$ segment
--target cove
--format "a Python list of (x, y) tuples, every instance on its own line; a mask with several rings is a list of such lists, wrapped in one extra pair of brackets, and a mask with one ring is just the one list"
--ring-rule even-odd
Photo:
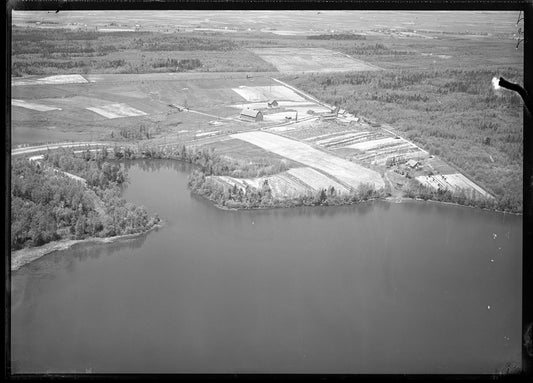
[(124, 190), (124, 198), (159, 215), (166, 224), (161, 228), (135, 238), (107, 244), (79, 244), (67, 250), (51, 253), (12, 273), (11, 354), (13, 373), (65, 373), (72, 372), (113, 373), (398, 373), (495, 373), (511, 364), (520, 366), (522, 249), (522, 217), (438, 203), (414, 201), (395, 203), (381, 201), (351, 206), (232, 211), (220, 210), (204, 199), (191, 195), (186, 184), (192, 166), (171, 160), (138, 160), (127, 163), (130, 182)]

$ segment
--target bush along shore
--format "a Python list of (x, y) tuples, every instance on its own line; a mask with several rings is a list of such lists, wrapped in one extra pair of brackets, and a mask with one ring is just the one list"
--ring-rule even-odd
[(352, 204), (370, 200), (383, 199), (390, 195), (382, 189), (376, 191), (372, 185), (362, 184), (356, 189), (347, 194), (337, 193), (334, 188), (320, 190), (314, 193), (308, 193), (292, 198), (274, 198), (267, 180), (260, 189), (249, 186), (244, 190), (236, 187), (227, 189), (214, 181), (210, 176), (230, 176), (239, 178), (262, 177), (279, 173), (288, 170), (286, 163), (279, 159), (272, 159), (253, 162), (238, 160), (225, 156), (221, 156), (212, 148), (189, 148), (184, 145), (178, 145), (156, 148), (147, 146), (141, 147), (137, 150), (129, 149), (122, 151), (113, 149), (118, 158), (124, 157), (130, 159), (134, 158), (175, 159), (184, 161), (198, 166), (189, 176), (188, 185), (192, 192), (211, 201), (219, 208), (232, 209), (250, 209), (307, 206), (332, 206)]
[[(30, 161), (26, 158), (17, 158), (12, 162), (11, 203), (11, 249), (15, 251), (44, 245), (48, 243), (60, 241), (77, 241), (140, 234), (160, 225), (161, 221), (157, 215), (149, 216), (145, 208), (137, 206), (122, 199), (120, 186), (127, 181), (127, 176), (118, 165), (107, 161), (106, 150), (90, 157), (75, 155), (72, 150), (64, 149), (46, 153), (41, 161)], [(83, 178), (84, 182), (75, 176)]]

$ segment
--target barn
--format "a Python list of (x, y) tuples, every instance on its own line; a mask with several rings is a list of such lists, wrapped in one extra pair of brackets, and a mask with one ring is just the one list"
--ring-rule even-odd
[(246, 108), (241, 111), (240, 118), (244, 120), (250, 121), (254, 121), (258, 122), (263, 120), (263, 115), (260, 111), (252, 109)]

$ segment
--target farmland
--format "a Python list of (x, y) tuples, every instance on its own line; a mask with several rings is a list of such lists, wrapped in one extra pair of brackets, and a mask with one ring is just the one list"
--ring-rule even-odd
[[(14, 18), (12, 62), (12, 145), (20, 145), (75, 141), (102, 141), (141, 147), (168, 148), (179, 145), (215, 150), (223, 158), (248, 170), (230, 175), (208, 175), (226, 188), (246, 184), (259, 189), (266, 179), (275, 198), (315, 192), (332, 187), (341, 194), (365, 184), (384, 189), (396, 198), (402, 195), (404, 186), (414, 180), (435, 190), (472, 191), (468, 196), (496, 200), (500, 209), (521, 211), (521, 114), (519, 97), (490, 89), (490, 78), (498, 73), (520, 83), (522, 52), (514, 49), (509, 21), (487, 31), (484, 23), (459, 18), (439, 32), (428, 25), (415, 31), (409, 27), (387, 28), (377, 27), (362, 15), (357, 26), (338, 12), (334, 24), (312, 24), (322, 16), (307, 14), (307, 19), (294, 19), (290, 30), (267, 25), (259, 12), (253, 26), (240, 17), (234, 26), (215, 18), (181, 17), (181, 25), (172, 25), (164, 16), (157, 21), (140, 16), (120, 24), (104, 15), (97, 22), (66, 12), (63, 19), (47, 14), (24, 13)], [(243, 108), (261, 112), (262, 118), (255, 122), (241, 117)], [(461, 28), (462, 22), (469, 22), (468, 34)], [(401, 13), (398, 20), (407, 20), (410, 13)]]

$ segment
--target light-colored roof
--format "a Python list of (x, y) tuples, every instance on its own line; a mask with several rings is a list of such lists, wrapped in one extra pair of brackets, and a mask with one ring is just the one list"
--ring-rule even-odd
[(409, 166), (416, 166), (419, 162), (415, 160), (411, 159), (409, 160), (405, 163)]
[(246, 108), (241, 111), (241, 115), (247, 116), (250, 117), (254, 117), (255, 119), (260, 112), (260, 111), (252, 109)]

